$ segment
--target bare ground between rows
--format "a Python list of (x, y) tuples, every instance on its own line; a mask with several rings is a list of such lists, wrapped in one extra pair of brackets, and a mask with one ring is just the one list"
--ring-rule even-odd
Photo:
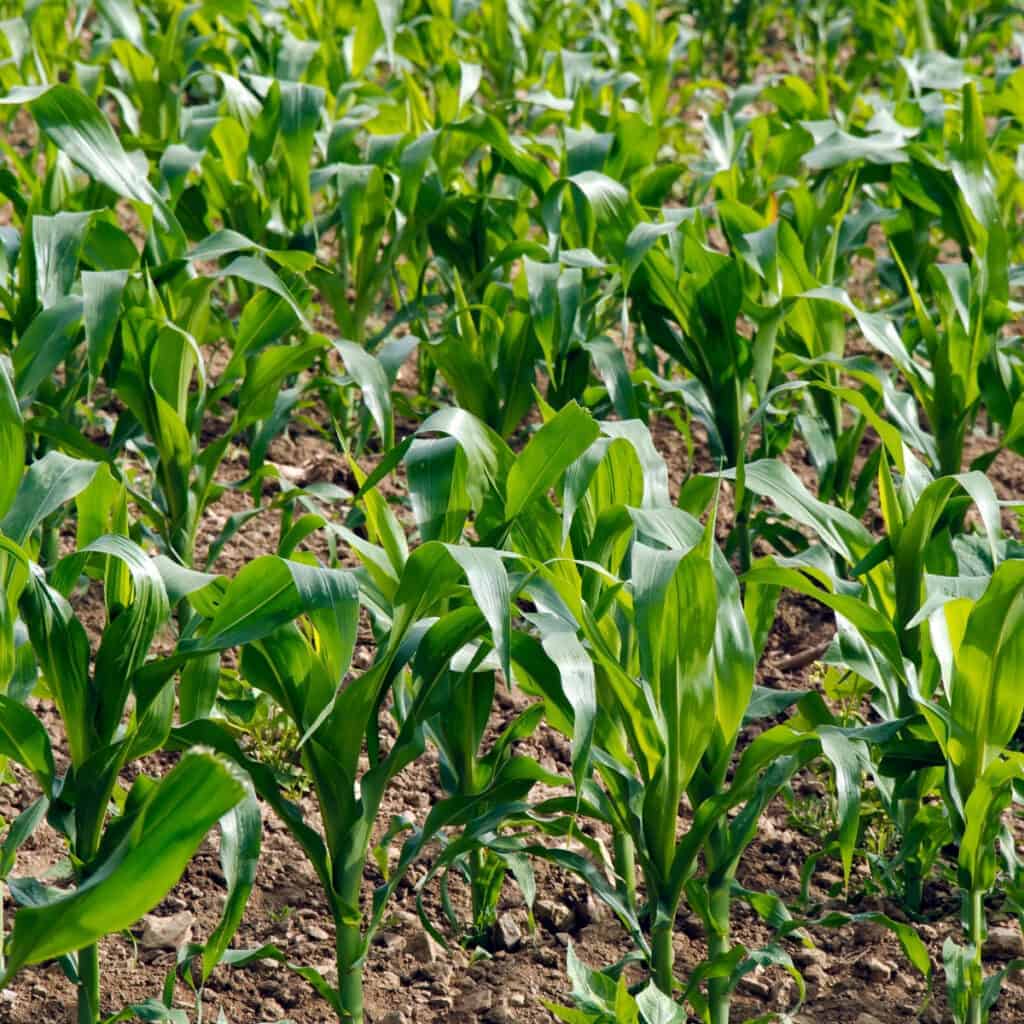
[[(383, 931), (367, 958), (366, 989), (370, 1020), (439, 1021), (538, 1024), (552, 1020), (543, 1000), (564, 1001), (568, 985), (563, 964), (569, 941), (591, 966), (609, 965), (629, 949), (628, 937), (617, 921), (589, 898), (580, 883), (544, 862), (535, 865), (538, 900), (561, 907), (558, 926), (540, 922), (531, 930), (521, 896), (511, 883), (506, 884), (501, 907), (516, 919), (523, 937), (517, 948), (475, 963), (455, 944), (448, 950), (426, 952), (413, 889), (427, 867), (418, 864), (398, 893)], [(897, 941), (878, 925), (860, 924), (834, 930), (811, 929), (820, 953), (786, 943), (803, 967), (809, 995), (796, 1020), (853, 1024), (866, 1013), (881, 1022), (948, 1020), (938, 975), (930, 1001), (925, 983), (901, 954)], [(264, 849), (257, 883), (235, 945), (249, 948), (273, 942), (294, 962), (329, 969), (333, 953), (332, 926), (315, 878), (287, 831), (268, 813), (264, 825)], [(821, 802), (823, 785), (811, 771), (794, 780), (795, 808), (779, 799), (770, 806), (739, 875), (746, 888), (776, 893), (795, 907), (800, 895), (800, 869), (821, 844), (806, 810)], [(244, 969), (217, 969), (203, 994), (203, 1020), (215, 1020), (222, 1010), (230, 1024), (285, 1020), (314, 1024), (331, 1019), (328, 1011), (306, 983), (279, 964), (261, 962)], [(831, 615), (810, 599), (788, 594), (783, 600), (757, 676), (760, 684), (791, 690), (815, 685), (810, 654), (828, 640), (833, 630)], [(106, 1013), (159, 994), (174, 963), (173, 952), (143, 950), (131, 935), (119, 935), (101, 943)], [(21, 1024), (74, 1020), (74, 989), (55, 964), (27, 969), (0, 1002), (0, 1023)], [(183, 878), (155, 913), (165, 915), (187, 911), (194, 915), (193, 938), (201, 942), (217, 923), (225, 891), (214, 835), (207, 839)], [(899, 908), (878, 899), (860, 867), (847, 893), (842, 893), (838, 865), (824, 858), (813, 875), (808, 912), (881, 910), (900, 917)], [(403, 772), (387, 794), (381, 820), (400, 812), (419, 822), (441, 794), (435, 760), (429, 755)], [(734, 1017), (737, 1022), (772, 1010), (785, 1011), (798, 1003), (795, 983), (782, 970), (754, 974), (740, 986)], [(272, 452), (305, 478), (345, 483), (346, 467), (315, 436), (294, 432)], [(276, 524), (268, 515), (253, 520), (226, 545), (215, 568), (228, 572), (276, 546)], [(958, 928), (958, 907), (948, 886), (932, 886), (922, 932), (937, 969), (944, 939)], [(45, 827), (21, 850), (15, 875), (40, 876), (60, 863), (65, 853), (56, 834)], [(543, 727), (521, 747), (550, 769), (568, 774), (568, 748), (564, 739)], [(676, 946), (681, 977), (700, 962), (705, 951), (699, 923), (685, 912), (677, 920)], [(989, 472), (1002, 499), (1024, 494), (1024, 459), (1002, 453)], [(655, 424), (654, 439), (668, 462), (673, 492), (685, 473), (685, 454), (670, 424)], [(198, 544), (203, 553), (228, 516), (248, 508), (246, 494), (229, 490), (214, 507)], [(770, 940), (769, 931), (746, 905), (736, 903), (733, 919), (735, 938), (754, 949)], [(1011, 976), (991, 1020), (996, 1024), (1024, 1020), (1024, 986)], [(20, 775), (18, 784), (0, 791), (0, 813), (9, 818), (37, 795), (30, 780)], [(513, 691), (499, 696), (492, 725), (497, 729), (526, 704), (526, 697)], [(812, 487), (814, 475), (801, 448), (795, 445), (786, 462)], [(103, 614), (97, 593), (89, 590), (79, 601), (84, 619)], [(221, 477), (229, 481), (245, 475), (244, 452), (228, 459)], [(179, 980), (175, 1001), (195, 1019), (195, 995)], [(427, 891), (425, 908), (435, 922), (443, 920), (436, 887)], [(59, 724), (44, 705), (44, 718), (60, 750)], [(371, 866), (364, 881), (366, 898), (381, 879)], [(171, 759), (153, 758), (144, 769), (159, 772)], [(973, 438), (971, 458), (986, 448), (986, 438)], [(465, 894), (454, 886), (456, 906), (465, 907)], [(304, 810), (315, 820), (315, 808), (307, 802)], [(991, 907), (997, 920), (1001, 911), (996, 899)]]

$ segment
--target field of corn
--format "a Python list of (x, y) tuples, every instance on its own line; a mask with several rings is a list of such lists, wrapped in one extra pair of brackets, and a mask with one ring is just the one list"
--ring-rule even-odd
[(739, 1024), (1014, 1024), (1024, 1017), (1024, 6), (1007, 0), (140, 0), (21, 0), (0, 12), (0, 1024), (322, 1024)]

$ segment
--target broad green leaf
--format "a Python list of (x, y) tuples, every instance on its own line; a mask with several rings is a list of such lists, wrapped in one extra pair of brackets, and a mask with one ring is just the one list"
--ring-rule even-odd
[(227, 889), (225, 907), (218, 925), (207, 941), (203, 951), (202, 964), (203, 980), (208, 979), (213, 970), (220, 962), (241, 921), (249, 895), (254, 885), (261, 846), (262, 828), (262, 816), (255, 796), (249, 794), (221, 819), (220, 861)]
[(70, 293), (75, 277), (82, 240), (93, 214), (89, 211), (80, 213), (61, 212), (51, 216), (33, 216), (32, 221), (32, 240), (35, 256), (37, 299), (45, 310)]
[(48, 960), (90, 945), (103, 937), (127, 928), (160, 903), (179, 878), (209, 828), (243, 798), (245, 790), (237, 771), (225, 760), (198, 748), (185, 753), (177, 765), (158, 783), (150, 787), (127, 834), (77, 889), (40, 907), (23, 907), (17, 914), (9, 943), (7, 964), (0, 986), (6, 985), (23, 966)]
[(341, 356), (346, 369), (363, 393), (363, 398), (380, 432), (384, 448), (389, 451), (394, 445), (394, 432), (389, 381), (379, 360), (359, 345), (345, 340), (337, 340), (333, 344)]
[(515, 519), (535, 499), (554, 487), (564, 472), (599, 436), (600, 428), (590, 415), (572, 401), (537, 432), (517, 458), (509, 473), (505, 514), (507, 520)]
[(94, 379), (99, 376), (107, 359), (117, 326), (123, 292), (128, 280), (128, 272), (123, 270), (87, 271), (82, 272), (83, 319), (88, 350), (89, 372)]
[(11, 758), (33, 773), (44, 794), (49, 796), (55, 779), (55, 766), (49, 737), (42, 723), (30, 709), (6, 696), (0, 695), (0, 756)]
[[(57, 83), (30, 100), (32, 113), (40, 127), (67, 156), (93, 177), (119, 195), (140, 202), (153, 209), (161, 237), (160, 255), (164, 260), (176, 258), (184, 253), (186, 245), (184, 232), (170, 209), (124, 150), (109, 123), (91, 99), (71, 86)], [(6, 102), (20, 102), (16, 94), (10, 94)]]
[(1024, 653), (1024, 561), (1006, 561), (996, 569), (985, 593), (971, 611), (962, 640), (956, 653), (950, 700), (950, 739), (948, 748), (963, 798), (967, 798), (976, 782), (1006, 747), (1019, 724), (1024, 706), (1024, 691), (1019, 684), (1019, 669)]
[(5, 359), (0, 358), (0, 521), (0, 528), (7, 532), (4, 525), (8, 521), (4, 518), (10, 510), (21, 483), (25, 457), (25, 440), (23, 419)]
[(12, 504), (0, 525), (0, 531), (18, 544), (24, 544), (37, 525), (58, 508), (75, 497), (90, 484), (98, 468), (98, 463), (71, 458), (58, 451), (51, 451), (30, 467), (21, 482)]

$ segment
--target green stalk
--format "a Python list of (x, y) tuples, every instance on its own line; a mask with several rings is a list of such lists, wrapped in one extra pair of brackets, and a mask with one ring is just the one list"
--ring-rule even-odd
[(673, 996), (674, 975), (673, 917), (668, 917), (664, 922), (656, 925), (652, 933), (652, 965), (655, 984), (660, 991), (669, 996)]
[[(117, 775), (116, 770), (105, 779), (103, 792), (91, 800), (86, 800), (76, 811), (76, 839), (73, 849), (77, 858), (86, 867), (96, 855), (99, 849), (108, 802)], [(78, 1009), (77, 1024), (96, 1024), (100, 1019), (100, 979), (99, 946), (95, 943), (77, 951), (78, 987)]]
[(336, 916), (336, 957), (341, 1015), (340, 1020), (347, 1024), (363, 1024), (364, 1019), (362, 966), (358, 963), (362, 947), (362, 936), (359, 924), (343, 924)]
[(365, 861), (365, 838), (359, 834), (361, 830), (357, 828), (349, 832), (353, 845), (363, 851), (363, 857), (351, 856), (343, 866), (340, 877), (336, 876), (337, 885), (329, 895), (330, 906), (336, 929), (336, 962), (338, 974), (339, 1018), (345, 1024), (364, 1024), (363, 985), (363, 940), (361, 916), (358, 912), (363, 868)]
[(77, 1024), (96, 1024), (100, 1018), (100, 974), (98, 945), (94, 944), (78, 951), (77, 957), (78, 977), (78, 1009)]
[[(728, 953), (730, 946), (730, 918), (731, 878), (726, 876), (710, 887), (708, 897), (709, 913), (708, 958), (712, 961)], [(729, 1024), (730, 1016), (730, 978), (726, 976), (708, 978), (708, 1002), (710, 1024)]]
[(984, 891), (975, 889), (965, 895), (968, 901), (967, 914), (967, 922), (970, 942), (973, 948), (973, 961), (968, 976), (968, 1024), (983, 1024), (986, 1018), (983, 1002), (984, 979), (982, 957), (982, 951), (987, 932), (984, 905)]
[(632, 837), (623, 830), (617, 830), (614, 835), (613, 855), (617, 873), (622, 880), (625, 898), (630, 909), (635, 911), (637, 905), (635, 847)]

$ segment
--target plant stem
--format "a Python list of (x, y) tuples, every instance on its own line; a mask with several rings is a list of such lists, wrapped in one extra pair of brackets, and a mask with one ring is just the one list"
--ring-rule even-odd
[(969, 940), (973, 948), (973, 961), (968, 976), (968, 1024), (982, 1024), (986, 1017), (983, 1005), (984, 976), (982, 958), (982, 951), (987, 931), (986, 926), (983, 890), (972, 890), (967, 894), (968, 904), (968, 922)]
[(636, 911), (636, 877), (635, 848), (632, 837), (620, 830), (615, 832), (613, 851), (616, 870), (623, 883), (623, 890), (627, 903), (631, 910)]
[(669, 919), (656, 925), (652, 933), (652, 963), (654, 975), (654, 983), (660, 991), (671, 997), (673, 993), (674, 981), (674, 969), (673, 918)]
[(341, 1020), (346, 1024), (364, 1024), (362, 966), (358, 963), (362, 945), (362, 935), (359, 925), (346, 925), (336, 922), (337, 935), (336, 946), (336, 957), (341, 1015)]
[[(730, 918), (731, 878), (726, 876), (713, 885), (709, 890), (709, 911), (708, 958), (712, 961), (728, 953), (730, 946)], [(708, 984), (708, 1001), (711, 1024), (729, 1024), (730, 1014), (730, 977), (709, 977)]]
[(78, 1011), (77, 1024), (96, 1024), (100, 1018), (100, 974), (98, 945), (94, 944), (78, 951)]

